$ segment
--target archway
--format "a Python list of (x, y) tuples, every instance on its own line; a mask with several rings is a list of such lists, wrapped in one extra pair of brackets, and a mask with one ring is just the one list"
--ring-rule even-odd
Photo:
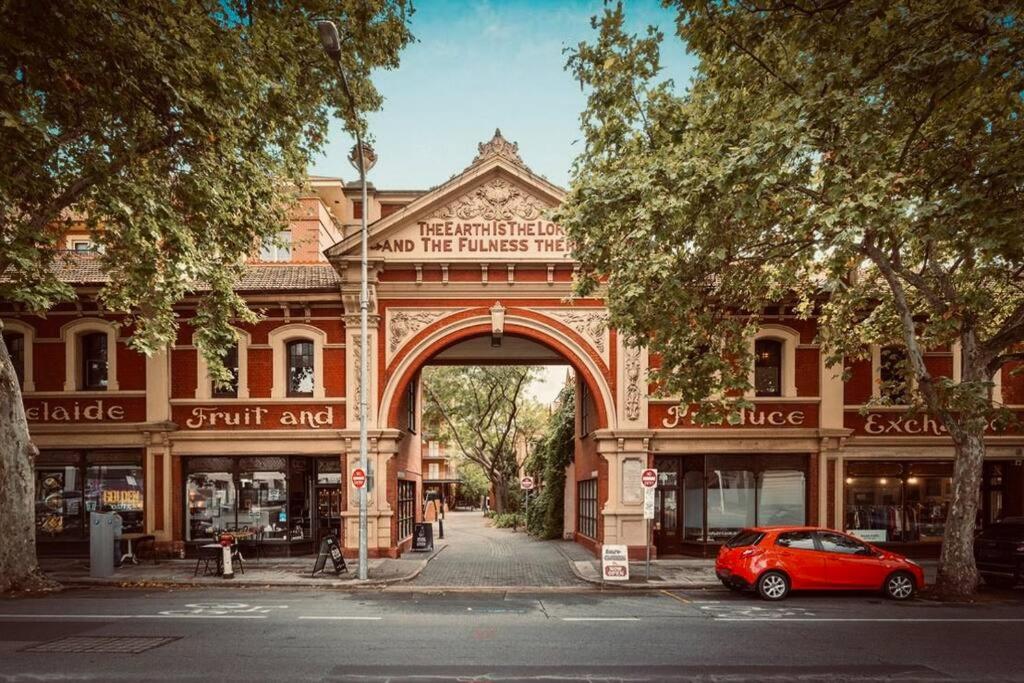
[[(401, 348), (386, 370), (380, 404), (379, 424), (392, 428), (398, 428), (401, 398), (405, 389), (420, 370), (447, 349), (471, 339), (491, 336), (492, 329), (490, 317), (483, 308), (474, 315), (457, 315), (428, 326)], [(614, 393), (609, 381), (609, 371), (575, 332), (555, 320), (510, 309), (505, 316), (503, 336), (528, 340), (551, 350), (573, 368), (589, 390), (596, 408), (596, 427), (600, 429), (615, 428)], [(502, 362), (512, 364), (523, 360), (505, 356)]]

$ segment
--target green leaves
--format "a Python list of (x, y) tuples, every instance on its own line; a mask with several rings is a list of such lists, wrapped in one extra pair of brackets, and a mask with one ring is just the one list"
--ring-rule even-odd
[[(717, 414), (733, 409), (748, 381), (749, 333), (766, 307), (802, 317), (818, 316), (826, 351), (832, 359), (863, 356), (869, 343), (908, 346), (913, 358), (956, 341), (978, 351), (963, 363), (992, 368), (1024, 338), (1024, 226), (1022, 222), (1024, 77), (1018, 65), (1024, 38), (1015, 2), (811, 3), (803, 9), (775, 2), (754, 10), (744, 3), (678, 1), (678, 35), (700, 60), (697, 75), (686, 92), (657, 81), (660, 35), (627, 35), (619, 5), (594, 19), (595, 38), (574, 50), (567, 66), (590, 91), (582, 120), (587, 145), (575, 164), (569, 198), (559, 213), (583, 268), (579, 293), (592, 293), (599, 282), (605, 285), (613, 322), (630, 340), (648, 345), (663, 361), (655, 374), (662, 391)], [(936, 382), (921, 382), (934, 409), (962, 402)], [(964, 392), (977, 397), (989, 375), (965, 372)], [(914, 364), (916, 374), (929, 376), (922, 362)]]
[(287, 222), (286, 211), (312, 157), (324, 142), (329, 116), (342, 105), (337, 67), (322, 53), (315, 28), (317, 18), (335, 19), (343, 33), (343, 60), (357, 105), (356, 117), (345, 114), (348, 127), (362, 125), (361, 113), (378, 107), (382, 101), (369, 78), (372, 69), (397, 67), (399, 51), (412, 39), (407, 26), (412, 7), (403, 0), (307, 0), (287, 4), (213, 0), (179, 3), (73, 0), (57, 3), (16, 0), (0, 7), (0, 262), (0, 297), (43, 311), (74, 293), (55, 278), (52, 266), (67, 227), (85, 225), (104, 249), (103, 262), (111, 282), (99, 295), (107, 309), (123, 313), (136, 330), (131, 344), (147, 353), (172, 341), (177, 323), (171, 307), (193, 293), (199, 292), (200, 345), (214, 374), (221, 374), (220, 353), (233, 338), (231, 320), (252, 321), (253, 315), (231, 288), (241, 263), (264, 238), (271, 237)]

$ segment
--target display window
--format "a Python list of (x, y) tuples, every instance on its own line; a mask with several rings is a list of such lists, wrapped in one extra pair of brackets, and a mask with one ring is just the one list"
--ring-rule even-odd
[(42, 451), (36, 459), (35, 480), (35, 517), (37, 541), (81, 541), (88, 538), (88, 517), (90, 512), (115, 512), (122, 518), (122, 533), (144, 533), (144, 481), (141, 452), (133, 451)]
[(945, 529), (945, 521), (953, 495), (952, 482), (953, 462), (849, 461), (846, 465), (844, 491), (846, 531), (867, 541), (879, 543), (890, 542), (940, 542)]
[[(302, 457), (199, 457), (187, 459), (185, 485), (186, 541), (197, 542), (213, 540), (225, 532), (257, 537), (263, 543), (291, 544), (312, 542), (317, 533), (326, 533), (326, 528), (340, 521), (340, 472), (332, 472), (329, 458), (321, 465), (317, 459)], [(340, 471), (340, 465), (332, 468)]]
[(754, 526), (806, 524), (807, 503), (807, 457), (787, 455), (689, 455), (658, 457), (655, 464), (659, 477), (655, 500), (655, 541), (661, 554), (683, 553), (687, 544), (720, 544), (742, 529)]

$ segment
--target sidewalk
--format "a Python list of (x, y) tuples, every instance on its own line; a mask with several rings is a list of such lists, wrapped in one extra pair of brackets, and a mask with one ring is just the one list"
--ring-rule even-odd
[(155, 563), (151, 560), (141, 560), (138, 565), (126, 564), (116, 569), (113, 576), (101, 578), (90, 577), (88, 558), (40, 558), (41, 569), (51, 578), (66, 586), (107, 586), (130, 587), (167, 586), (201, 587), (264, 586), (306, 588), (377, 588), (411, 580), (417, 577), (444, 546), (438, 546), (432, 553), (409, 553), (398, 559), (370, 559), (368, 563), (368, 581), (357, 580), (357, 560), (346, 560), (347, 571), (336, 575), (329, 561), (326, 570), (311, 577), (315, 556), (295, 558), (271, 558), (258, 561), (245, 559), (243, 574), (236, 562), (233, 579), (209, 575), (194, 575), (196, 560), (165, 559)]

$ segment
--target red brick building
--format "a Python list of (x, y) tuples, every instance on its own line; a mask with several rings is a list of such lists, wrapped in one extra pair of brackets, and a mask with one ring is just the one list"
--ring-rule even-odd
[[(307, 554), (324, 533), (339, 533), (347, 550), (355, 548), (358, 514), (348, 477), (358, 457), (358, 221), (365, 207), (370, 224), (370, 554), (395, 555), (407, 548), (423, 507), (424, 477), (418, 375), (428, 363), (524, 362), (569, 365), (576, 371), (578, 396), (576, 452), (566, 487), (566, 533), (595, 551), (605, 543), (625, 544), (638, 556), (645, 542), (639, 472), (651, 465), (660, 471), (654, 542), (659, 555), (707, 554), (738, 528), (752, 524), (807, 523), (843, 528), (870, 540), (928, 551), (937, 547), (949, 497), (953, 444), (932, 419), (908, 415), (905, 407), (868, 408), (890, 367), (880, 349), (869, 362), (854, 363), (844, 384), (840, 369), (827, 366), (816, 342), (816, 326), (783, 305), (765, 312), (763, 327), (753, 340), (752, 409), (735, 424), (696, 427), (676, 401), (648, 397), (647, 352), (622, 343), (599, 299), (568, 301), (574, 268), (562, 230), (545, 217), (565, 193), (526, 167), (515, 146), (496, 134), (464, 171), (430, 191), (371, 190), (368, 207), (360, 205), (358, 188), (333, 178), (313, 178), (281, 240), (290, 247), (266, 249), (248, 265), (236, 288), (265, 318), (255, 325), (241, 325), (231, 360), (238, 377), (230, 391), (215, 391), (193, 343), (194, 300), (180, 302), (181, 329), (173, 346), (147, 359), (125, 345), (132, 331), (119, 316), (97, 308), (95, 295), (105, 280), (84, 234), (70, 233), (61, 278), (75, 286), (79, 299), (39, 316), (0, 301), (5, 339), (20, 372), (31, 433), (41, 452), (36, 465), (37, 538), (41, 552), (76, 553), (86, 548), (88, 512), (108, 507), (120, 511), (128, 530), (155, 534), (161, 547), (177, 552), (208, 540), (222, 529), (247, 529), (259, 535), (265, 553)], [(989, 439), (980, 524), (1024, 511), (1024, 436), (995, 430)], [(1024, 377), (1012, 377), (1007, 367), (996, 377), (995, 399), (1024, 411)], [(958, 353), (948, 348), (927, 354), (932, 372), (958, 378)]]

